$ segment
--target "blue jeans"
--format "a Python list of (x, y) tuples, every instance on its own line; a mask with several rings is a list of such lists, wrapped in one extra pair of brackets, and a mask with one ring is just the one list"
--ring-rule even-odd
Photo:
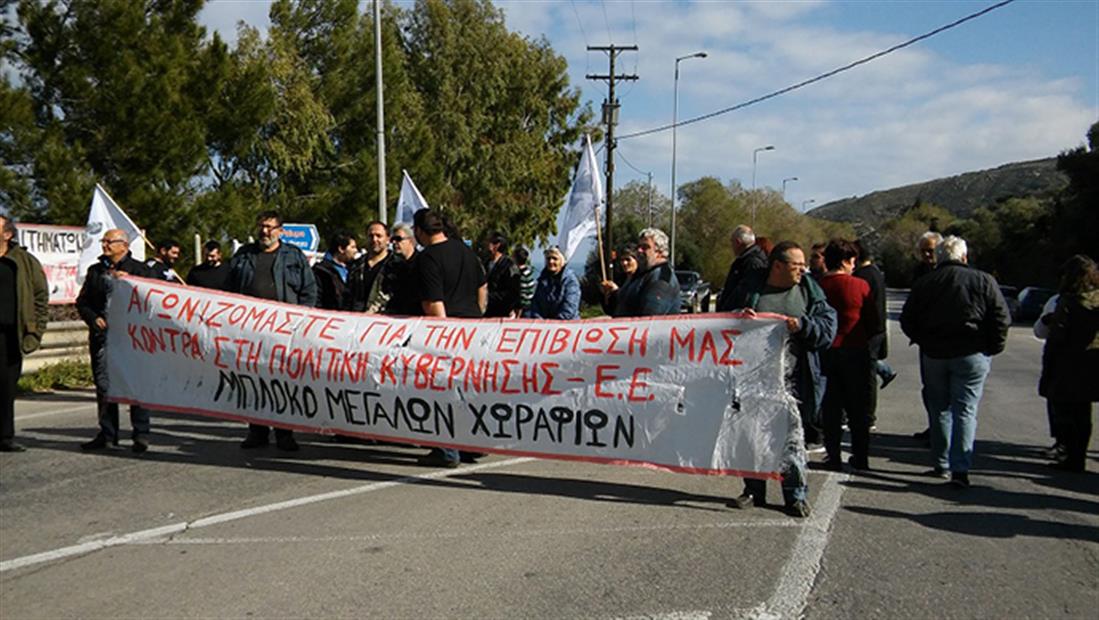
[(932, 454), (938, 467), (957, 473), (968, 473), (972, 463), (974, 438), (976, 433), (978, 406), (982, 395), (984, 383), (990, 369), (991, 357), (980, 353), (959, 357), (936, 360), (921, 353), (920, 366), (922, 385), (922, 395), (929, 421)]
[[(808, 501), (807, 456), (805, 447), (804, 432), (801, 424), (800, 413), (793, 411), (789, 415), (789, 426), (781, 461), (781, 487), (785, 504), (790, 505), (797, 501)], [(745, 492), (759, 498), (764, 498), (766, 490), (766, 480), (747, 478), (744, 481)]]

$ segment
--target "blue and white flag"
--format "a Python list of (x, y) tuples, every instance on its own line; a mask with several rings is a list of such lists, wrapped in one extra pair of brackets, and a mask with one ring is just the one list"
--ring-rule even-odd
[(396, 223), (401, 223), (412, 224), (414, 215), (417, 211), (428, 208), (428, 204), (419, 191), (406, 170), (402, 170), (403, 178), (397, 205)]
[(111, 229), (121, 229), (126, 233), (133, 258), (139, 261), (145, 261), (145, 242), (141, 230), (113, 200), (101, 186), (97, 184), (93, 195), (86, 226), (86, 235), (77, 272), (77, 280), (79, 284), (83, 283), (88, 269), (102, 253), (100, 242), (105, 232)]
[(574, 181), (568, 197), (559, 216), (557, 243), (567, 263), (584, 240), (595, 234), (597, 226), (601, 225), (601, 215), (604, 198), (602, 182), (590, 138), (586, 134), (584, 153), (575, 174)]

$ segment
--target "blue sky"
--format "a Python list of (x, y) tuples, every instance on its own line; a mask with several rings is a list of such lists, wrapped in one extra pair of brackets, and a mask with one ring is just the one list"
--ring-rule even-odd
[[(1099, 118), (1099, 0), (1019, 0), (982, 17), (844, 74), (755, 106), (678, 129), (677, 180), (682, 183), (707, 175), (751, 185), (753, 149), (766, 145), (777, 147), (758, 156), (757, 186), (780, 188), (784, 178), (799, 177), (788, 184), (787, 199), (796, 206), (817, 206), (836, 199), (1016, 161), (1046, 157), (1083, 143), (1087, 128)], [(545, 36), (569, 64), (570, 77), (596, 111), (606, 94), (606, 83), (585, 80), (585, 74), (607, 72), (606, 54), (586, 51), (586, 45), (638, 45), (640, 52), (620, 55), (619, 71), (639, 74), (640, 81), (622, 84), (620, 135), (664, 125), (672, 119), (674, 57), (705, 50), (709, 57), (681, 62), (679, 118), (683, 120), (740, 103), (843, 65), (990, 6), (993, 1), (850, 1), (672, 2), (636, 0), (498, 0), (510, 28), (531, 37)], [(619, 141), (619, 152), (640, 171), (651, 173), (661, 192), (670, 193), (671, 131)], [(203, 23), (232, 39), (237, 20), (265, 29), (268, 1), (219, 1), (210, 2), (202, 14)], [(646, 177), (620, 161), (615, 185)]]

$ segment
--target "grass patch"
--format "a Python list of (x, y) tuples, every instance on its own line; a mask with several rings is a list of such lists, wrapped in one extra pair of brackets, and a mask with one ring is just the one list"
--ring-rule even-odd
[(593, 304), (589, 305), (582, 305), (580, 312), (580, 319), (586, 319), (606, 316), (601, 306), (597, 304)]
[(45, 366), (37, 371), (20, 376), (16, 390), (20, 393), (37, 392), (47, 392), (57, 389), (68, 389), (89, 387), (94, 384), (91, 366), (88, 362), (72, 360), (68, 360)]

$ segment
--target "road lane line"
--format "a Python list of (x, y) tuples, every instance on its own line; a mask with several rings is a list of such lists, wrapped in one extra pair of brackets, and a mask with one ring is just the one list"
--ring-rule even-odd
[[(266, 543), (296, 543), (369, 542), (388, 540), (468, 539), (472, 536), (467, 530), (450, 532), (416, 533), (393, 533), (346, 536), (296, 536), (173, 538), (167, 536), (159, 539), (143, 539), (132, 544), (213, 545), (257, 544)], [(514, 537), (611, 534), (620, 533), (690, 531), (714, 529), (761, 528), (788, 528), (801, 527), (800, 523), (787, 519), (749, 522), (727, 522), (687, 525), (676, 524), (670, 525), (544, 529), (529, 530), (525, 529), (494, 531), (492, 537), (510, 536)]]
[(821, 561), (828, 544), (834, 519), (840, 505), (844, 487), (842, 483), (850, 479), (849, 475), (826, 477), (811, 515), (798, 536), (789, 559), (783, 567), (777, 587), (763, 610), (755, 617), (760, 619), (769, 618), (797, 619), (801, 617), (821, 566)]
[(82, 403), (71, 405), (61, 408), (39, 412), (14, 416), (16, 421), (20, 421), (52, 416), (65, 413), (80, 411), (87, 409), (93, 409), (97, 406), (94, 401), (89, 403)]
[(423, 475), (407, 476), (396, 480), (377, 483), (371, 483), (339, 491), (324, 493), (203, 518), (190, 522), (183, 522), (112, 537), (104, 540), (92, 541), (8, 560), (0, 561), (0, 573), (50, 561), (89, 553), (110, 547), (141, 542), (145, 540), (168, 537), (189, 530), (246, 518), (272, 512), (389, 488), (403, 484), (435, 479), (487, 469), (523, 463), (536, 460), (528, 456), (452, 469), (440, 470)]

